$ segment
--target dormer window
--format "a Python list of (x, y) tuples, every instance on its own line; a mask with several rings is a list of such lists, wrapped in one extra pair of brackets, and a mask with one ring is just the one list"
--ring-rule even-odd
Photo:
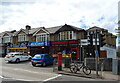
[(28, 39), (27, 40), (27, 35), (23, 34), (19, 34), (18, 36), (18, 40), (19, 42), (22, 41), (27, 41)]
[(73, 31), (63, 31), (65, 32), (60, 32), (59, 35), (59, 40), (71, 40), (76, 39), (76, 33)]

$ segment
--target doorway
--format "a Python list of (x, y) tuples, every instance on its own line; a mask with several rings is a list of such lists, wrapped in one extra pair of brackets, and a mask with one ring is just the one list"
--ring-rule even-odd
[(80, 57), (79, 56), (79, 47), (75, 47), (77, 48), (71, 48), (71, 60), (74, 61), (78, 61)]

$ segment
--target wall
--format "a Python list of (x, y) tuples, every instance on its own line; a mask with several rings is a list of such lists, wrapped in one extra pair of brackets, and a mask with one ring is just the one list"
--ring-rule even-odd
[(107, 58), (109, 58), (116, 59), (117, 57), (116, 53), (116, 49), (112, 47), (108, 46), (104, 46), (100, 48), (102, 49), (100, 50), (106, 50), (107, 52)]

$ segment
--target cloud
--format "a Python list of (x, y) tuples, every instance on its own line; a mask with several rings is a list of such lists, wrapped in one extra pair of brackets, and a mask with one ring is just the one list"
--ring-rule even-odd
[[(90, 27), (95, 26), (103, 27), (104, 28), (109, 29), (110, 32), (114, 33), (115, 31), (114, 29), (117, 28), (117, 17), (118, 19), (117, 11), (118, 13), (117, 8), (118, 0), (93, 0), (92, 2), (89, 0), (63, 0), (65, 1), (57, 0), (34, 0), (36, 1), (30, 0), (29, 2), (24, 0), (20, 1), (21, 0), (12, 0), (11, 2), (6, 0), (1, 4), (0, 3), (0, 7), (2, 7), (2, 10), (0, 11), (2, 15), (2, 19), (0, 19), (0, 32), (2, 32), (8, 30), (12, 30), (14, 29), (19, 30), (20, 28), (24, 28), (24, 26), (28, 24), (32, 26), (33, 27), (38, 27), (42, 26), (49, 27), (53, 26), (62, 25), (66, 23), (72, 25), (82, 28), (87, 29)], [(112, 29), (110, 29), (111, 27)]]

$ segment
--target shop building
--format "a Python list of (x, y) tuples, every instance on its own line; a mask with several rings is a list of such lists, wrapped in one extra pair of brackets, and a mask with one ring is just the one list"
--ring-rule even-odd
[[(63, 58), (68, 57), (69, 57), (73, 60), (77, 60), (81, 59), (80, 50), (80, 41), (81, 39), (85, 39), (86, 37), (87, 32), (83, 29), (75, 27), (76, 26), (73, 26), (65, 24), (65, 25), (55, 27), (59, 29), (54, 32), (54, 36), (51, 37), (55, 39), (51, 40), (51, 46), (52, 50), (51, 48), (50, 51), (53, 56), (53, 57), (57, 57), (57, 53), (60, 51), (62, 52), (62, 56)], [(51, 29), (53, 29), (52, 27)]]
[[(118, 37), (107, 31), (109, 30), (102, 28), (95, 26), (93, 27), (92, 27), (85, 31), (87, 31), (87, 34), (92, 33), (93, 33), (97, 30), (98, 31), (102, 34), (105, 34), (104, 38), (105, 40), (103, 41), (107, 44), (104, 46), (99, 48), (101, 49), (100, 52), (100, 57), (103, 58), (109, 58), (110, 56), (108, 52), (110, 51), (106, 50), (106, 48), (109, 49), (111, 49), (112, 46), (112, 50), (114, 50), (115, 53), (116, 50), (115, 51), (116, 47), (116, 38)], [(84, 56), (87, 57), (95, 57), (95, 41), (93, 41), (93, 45), (94, 44), (92, 48), (90, 47), (92, 46), (84, 46), (84, 52), (85, 52)], [(114, 55), (112, 56), (116, 57), (116, 54), (114, 53)]]
[(0, 55), (4, 57), (9, 51), (9, 47), (12, 42), (13, 44), (13, 34), (17, 31), (15, 30), (11, 31), (6, 31), (1, 33), (0, 36), (0, 40), (1, 38), (0, 43)]
[(28, 47), (27, 47), (30, 41), (31, 42), (35, 41), (35, 39), (34, 37), (32, 37), (33, 33), (35, 33), (36, 31), (37, 30), (40, 28), (35, 28), (31, 29), (31, 26), (27, 25), (26, 24), (25, 29), (20, 29), (20, 30), (15, 32), (13, 35), (13, 44), (12, 42), (9, 48), (9, 52), (21, 52), (28, 53)]

